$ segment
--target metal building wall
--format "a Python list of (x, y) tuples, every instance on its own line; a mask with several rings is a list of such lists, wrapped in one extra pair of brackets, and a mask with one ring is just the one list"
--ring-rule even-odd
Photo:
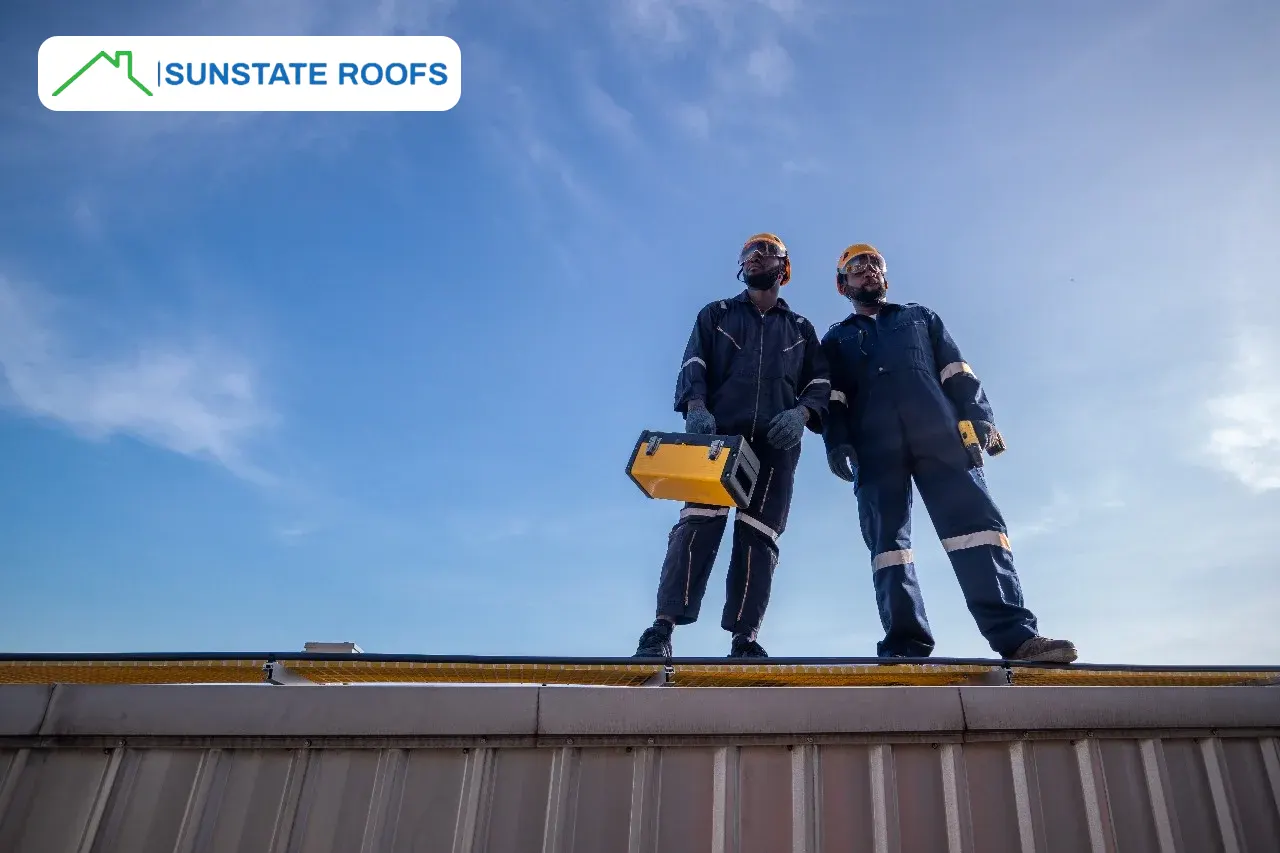
[(1055, 851), (1280, 851), (1280, 687), (1072, 688), (731, 688), (116, 686), (0, 687), (0, 852), (13, 853), (369, 853), (376, 851), (618, 851), (622, 853), (833, 851)]

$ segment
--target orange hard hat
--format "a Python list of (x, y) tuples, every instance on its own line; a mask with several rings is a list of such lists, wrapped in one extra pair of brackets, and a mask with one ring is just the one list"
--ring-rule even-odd
[(775, 234), (768, 232), (763, 232), (752, 235), (743, 243), (743, 250), (754, 243), (764, 242), (772, 244), (778, 248), (778, 256), (782, 258), (784, 263), (784, 270), (780, 285), (786, 285), (791, 277), (791, 262), (787, 248), (781, 239)]

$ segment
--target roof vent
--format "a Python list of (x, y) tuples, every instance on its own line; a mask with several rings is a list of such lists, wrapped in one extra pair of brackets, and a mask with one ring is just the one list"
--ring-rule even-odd
[(311, 653), (343, 653), (362, 654), (363, 650), (355, 643), (351, 642), (330, 643), (326, 642), (306, 642), (304, 646), (304, 652)]

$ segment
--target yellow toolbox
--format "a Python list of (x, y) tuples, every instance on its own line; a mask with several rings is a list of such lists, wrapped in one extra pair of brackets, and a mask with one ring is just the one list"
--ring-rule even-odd
[(689, 434), (644, 430), (632, 451), (627, 468), (628, 476), (651, 498), (729, 507), (746, 507), (750, 503), (760, 468), (758, 459), (743, 436)]

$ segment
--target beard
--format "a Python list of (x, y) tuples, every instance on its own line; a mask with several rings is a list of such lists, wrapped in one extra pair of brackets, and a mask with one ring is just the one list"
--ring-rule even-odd
[(887, 290), (887, 282), (881, 281), (873, 287), (859, 288), (849, 288), (850, 298), (857, 303), (864, 305), (878, 305), (885, 301)]
[(781, 270), (766, 270), (755, 273), (743, 273), (744, 281), (749, 289), (764, 291), (769, 290), (780, 281)]

